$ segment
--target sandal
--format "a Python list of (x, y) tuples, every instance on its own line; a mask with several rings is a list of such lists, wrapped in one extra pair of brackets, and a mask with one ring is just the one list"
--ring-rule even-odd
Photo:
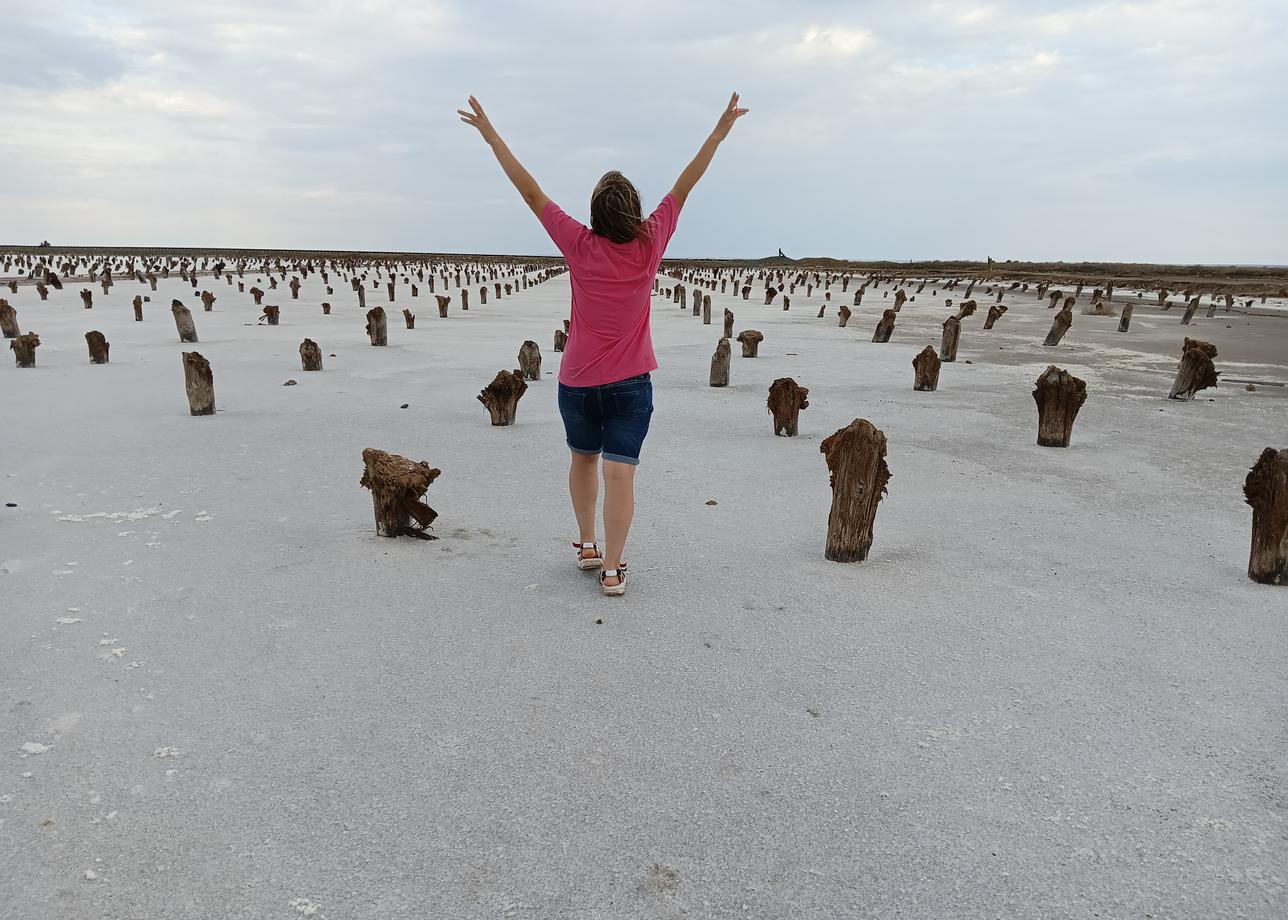
[[(575, 542), (571, 544), (577, 552), (576, 561), (578, 568), (584, 571), (603, 567), (603, 557), (597, 543), (591, 542), (581, 543)], [(586, 558), (583, 554), (586, 549), (594, 551), (594, 556)]]
[[(601, 591), (605, 597), (616, 597), (625, 595), (626, 577), (626, 563), (622, 562), (617, 569), (605, 569), (600, 573)], [(615, 577), (619, 580), (617, 585), (611, 586), (604, 584), (605, 578)]]

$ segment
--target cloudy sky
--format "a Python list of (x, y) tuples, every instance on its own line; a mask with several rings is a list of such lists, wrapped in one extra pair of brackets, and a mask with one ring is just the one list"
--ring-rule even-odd
[(473, 92), (548, 194), (584, 220), (590, 188), (605, 169), (619, 168), (636, 181), (649, 205), (661, 197), (704, 138), (733, 89), (749, 109), (688, 204), (669, 253), (678, 256), (758, 257), (776, 252), (856, 258), (986, 258), (1193, 262), (1288, 263), (1288, 4), (1283, 0), (892, 2), (496, 2), (467, 0), (28, 2), (0, 0), (0, 243), (33, 242), (554, 253), (478, 137), (453, 112)]

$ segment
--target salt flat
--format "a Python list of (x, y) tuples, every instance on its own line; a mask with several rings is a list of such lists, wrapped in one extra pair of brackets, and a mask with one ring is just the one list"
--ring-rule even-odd
[[(42, 339), (35, 370), (0, 367), (0, 500), (0, 629), (0, 918), (751, 917), (1282, 917), (1288, 910), (1288, 593), (1246, 579), (1250, 513), (1240, 489), (1261, 448), (1288, 442), (1288, 390), (1227, 383), (1187, 404), (1165, 400), (1184, 334), (1216, 343), (1224, 377), (1288, 381), (1288, 319), (1223, 313), (1188, 326), (1137, 301), (1131, 333), (1116, 334), (1117, 318), (1077, 315), (1061, 347), (1041, 348), (1052, 311), (1028, 293), (986, 334), (981, 312), (964, 321), (958, 363), (943, 365), (938, 393), (913, 392), (911, 357), (940, 338), (944, 292), (907, 303), (889, 345), (869, 342), (890, 285), (870, 289), (845, 330), (798, 289), (789, 311), (716, 293), (712, 327), (658, 296), (654, 306), (656, 413), (640, 471), (628, 598), (610, 601), (573, 564), (551, 334), (568, 310), (567, 276), (439, 320), (427, 294), (392, 305), (389, 348), (370, 348), (352, 291), (327, 297), (311, 275), (296, 302), (280, 289), (281, 326), (259, 326), (249, 295), (202, 277), (219, 298), (211, 314), (172, 276), (133, 323), (128, 299), (145, 286), (122, 282), (83, 311), (73, 282), (41, 304), (28, 286), (7, 298)], [(867, 563), (840, 566), (822, 558), (830, 491), (819, 440), (859, 416), (886, 431), (892, 477)], [(440, 513), (437, 542), (375, 537), (360, 454), (373, 445), (444, 469), (426, 498)], [(1032, 381), (1051, 362), (1087, 379), (1089, 393), (1067, 450), (1038, 448)], [(542, 345), (546, 374), (521, 401), (515, 428), (491, 428), (475, 395), (530, 337)], [(192, 307), (220, 412), (189, 417), (170, 298)], [(766, 335), (757, 360), (735, 357), (727, 391), (705, 385), (723, 308)], [(811, 390), (798, 439), (773, 438), (764, 402), (770, 381), (789, 374)], [(110, 365), (89, 366), (82, 335), (96, 328), (112, 342)], [(302, 374), (296, 349), (306, 335), (321, 345), (326, 370)], [(418, 312), (417, 329), (402, 329), (401, 307)]]

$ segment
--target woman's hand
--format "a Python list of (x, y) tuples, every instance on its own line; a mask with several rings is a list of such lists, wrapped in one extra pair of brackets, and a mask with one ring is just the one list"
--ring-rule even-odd
[(478, 129), (485, 142), (490, 145), (499, 140), (499, 136), (476, 98), (471, 95), (468, 100), (471, 111), (457, 110), (461, 118), (460, 120)]
[[(738, 108), (739, 94), (733, 93), (726, 109), (721, 115), (711, 136), (718, 141), (723, 141), (729, 133), (735, 121), (747, 113), (748, 108)], [(481, 113), (481, 109), (477, 110)]]

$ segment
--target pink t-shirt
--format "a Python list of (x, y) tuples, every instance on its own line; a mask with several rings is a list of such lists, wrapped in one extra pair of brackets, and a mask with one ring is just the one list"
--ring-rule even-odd
[(650, 328), (650, 300), (653, 281), (667, 244), (676, 227), (680, 207), (669, 192), (647, 220), (647, 235), (621, 245), (597, 235), (550, 200), (543, 209), (540, 220), (570, 268), (572, 296), (570, 332), (561, 363), (559, 381), (568, 386), (583, 387), (607, 384), (650, 372), (658, 367), (652, 346)]

